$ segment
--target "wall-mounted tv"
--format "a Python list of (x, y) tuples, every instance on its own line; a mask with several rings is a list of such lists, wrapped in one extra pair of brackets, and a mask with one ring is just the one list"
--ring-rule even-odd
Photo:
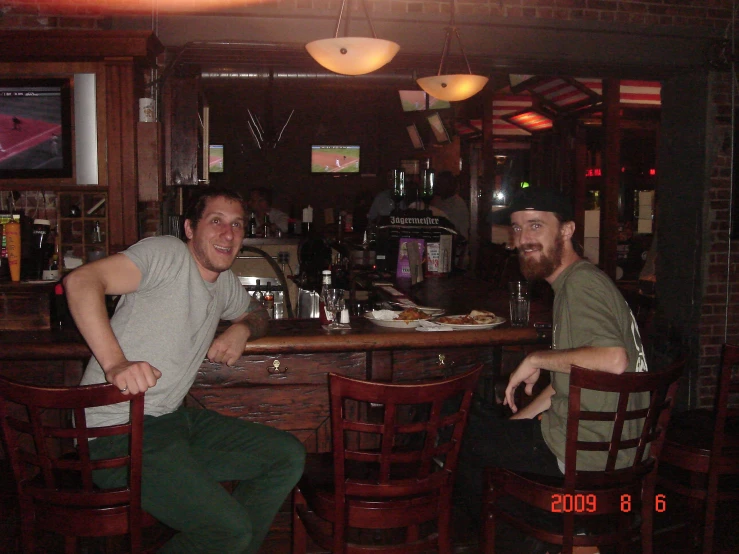
[(316, 174), (331, 173), (359, 173), (360, 161), (360, 146), (356, 145), (313, 145), (311, 148), (311, 172)]
[(438, 113), (435, 113), (427, 117), (429, 123), (434, 134), (436, 141), (440, 143), (447, 143), (451, 140), (442, 120)]
[(0, 78), (0, 179), (71, 178), (73, 174), (72, 119), (71, 78)]
[(415, 124), (411, 124), (406, 127), (412, 143), (415, 149), (424, 150), (424, 145), (422, 139), (418, 130)]
[(428, 97), (428, 110), (437, 110), (449, 108), (451, 107), (451, 103), (448, 101), (439, 99), (430, 95)]
[(223, 173), (224, 169), (224, 146), (211, 144), (209, 147), (209, 173)]
[(398, 93), (401, 101), (401, 105), (404, 112), (422, 111), (427, 109), (427, 95), (424, 91), (408, 90), (400, 90)]

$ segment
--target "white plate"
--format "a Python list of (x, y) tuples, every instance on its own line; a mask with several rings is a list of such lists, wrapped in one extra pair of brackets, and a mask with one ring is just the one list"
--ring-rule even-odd
[(376, 325), (382, 327), (400, 329), (412, 329), (416, 328), (419, 324), (419, 320), (387, 320), (375, 319), (372, 312), (366, 312), (364, 317)]
[(432, 316), (442, 316), (446, 311), (442, 308), (436, 308), (424, 306), (416, 306), (416, 309), (425, 313)]
[[(502, 324), (506, 322), (505, 318), (497, 316), (492, 323), (482, 324), (458, 324), (444, 323), (439, 321), (435, 321), (438, 325), (456, 330), (480, 330), (491, 329)], [(448, 316), (451, 317), (463, 317), (463, 315), (458, 315), (456, 316)]]

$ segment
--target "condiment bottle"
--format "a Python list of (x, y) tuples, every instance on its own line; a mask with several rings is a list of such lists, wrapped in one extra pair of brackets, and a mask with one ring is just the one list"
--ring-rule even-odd
[(332, 288), (332, 283), (331, 270), (327, 269), (322, 271), (322, 287), (319, 299), (319, 317), (321, 324), (328, 324), (332, 321), (329, 318), (325, 308), (327, 291)]
[(255, 290), (252, 296), (255, 301), (260, 303), (262, 305), (263, 301), (264, 296), (261, 290), (261, 283), (260, 279), (257, 279), (256, 282)]
[(270, 317), (270, 318), (274, 319), (274, 294), (271, 289), (271, 285), (268, 281), (266, 291), (263, 296), (263, 303)]

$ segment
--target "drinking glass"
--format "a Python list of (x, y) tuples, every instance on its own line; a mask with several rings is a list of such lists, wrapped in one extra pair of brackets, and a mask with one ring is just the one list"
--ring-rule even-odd
[(425, 169), (422, 176), (421, 189), (421, 198), (424, 203), (425, 209), (429, 209), (431, 200), (434, 194), (435, 182), (435, 171), (432, 169)]
[(339, 322), (339, 315), (345, 306), (344, 295), (344, 289), (329, 289), (326, 291), (325, 308), (331, 321), (327, 327), (328, 330), (337, 330), (345, 327)]
[(510, 297), (509, 295), (510, 313), (510, 322), (512, 326), (517, 327), (527, 326), (529, 322), (530, 310), (530, 301), (527, 281), (512, 281), (508, 283)]

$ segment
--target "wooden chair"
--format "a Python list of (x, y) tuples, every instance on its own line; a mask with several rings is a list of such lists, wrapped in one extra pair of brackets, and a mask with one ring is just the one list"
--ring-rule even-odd
[[(679, 377), (685, 364), (681, 361), (660, 372), (615, 375), (572, 366), (565, 455), (565, 474), (563, 479), (521, 474), (501, 468), (491, 468), (486, 471), (482, 514), (483, 530), (481, 553), (495, 552), (495, 529), (499, 518), (540, 541), (563, 546), (562, 553), (571, 554), (574, 547), (618, 544), (622, 553), (635, 551), (629, 542), (638, 535), (641, 527), (642, 554), (652, 554), (653, 512), (661, 506), (654, 493), (658, 461)], [(581, 412), (581, 396), (592, 390), (619, 394), (617, 412)], [(604, 442), (587, 442), (577, 439), (580, 421), (613, 421), (613, 435)], [(577, 471), (574, 465), (578, 451), (597, 451), (607, 453), (606, 466), (603, 471)], [(648, 408), (639, 410), (628, 409), (629, 393), (651, 392), (651, 401)], [(644, 419), (642, 432), (634, 439), (622, 440), (621, 435), (625, 421)], [(636, 448), (635, 462), (627, 468), (615, 469), (618, 451)], [(519, 504), (523, 509), (509, 510), (511, 503)], [(637, 516), (639, 508), (642, 520), (641, 526), (636, 525)], [(535, 507), (546, 515), (537, 519)], [(510, 503), (505, 508), (500, 505), (501, 499)]]
[[(323, 548), (335, 553), (381, 552), (418, 553), (437, 548), (440, 552), (450, 554), (451, 495), (460, 446), (473, 394), (482, 366), (447, 380), (414, 384), (393, 384), (356, 380), (333, 374), (329, 375), (333, 454), (310, 456), (303, 477), (294, 491), (293, 524), (293, 554), (305, 554), (308, 535)], [(387, 544), (380, 544), (383, 532)]]
[[(155, 519), (141, 510), (141, 483), (144, 395), (124, 395), (112, 384), (71, 387), (43, 387), (21, 384), (0, 376), (0, 420), (5, 449), (13, 470), (20, 505), (21, 537), (24, 552), (31, 553), (37, 549), (36, 533), (43, 530), (65, 536), (65, 552), (76, 552), (78, 537), (99, 537), (129, 534), (131, 553), (141, 553), (141, 526), (157, 523)], [(86, 427), (85, 408), (121, 403), (130, 403), (130, 423), (105, 427)], [(129, 455), (116, 458), (91, 460), (89, 448), (90, 438), (127, 434), (129, 441)], [(128, 466), (128, 486), (112, 489), (99, 489), (92, 481), (92, 470)], [(74, 427), (63, 417), (47, 417), (57, 411), (74, 415)], [(60, 442), (68, 445), (66, 453)]]
[(699, 409), (677, 414), (668, 432), (661, 458), (662, 465), (657, 484), (667, 489), (696, 500), (704, 508), (702, 516), (697, 518), (696, 523), (703, 522), (702, 552), (707, 554), (713, 551), (717, 502), (728, 500), (739, 500), (739, 493), (735, 482), (733, 488), (721, 478), (739, 475), (739, 408), (736, 404), (730, 406), (730, 397), (739, 394), (739, 376), (736, 372), (736, 367), (739, 363), (739, 346), (726, 344), (723, 348), (717, 393), (714, 410)]

